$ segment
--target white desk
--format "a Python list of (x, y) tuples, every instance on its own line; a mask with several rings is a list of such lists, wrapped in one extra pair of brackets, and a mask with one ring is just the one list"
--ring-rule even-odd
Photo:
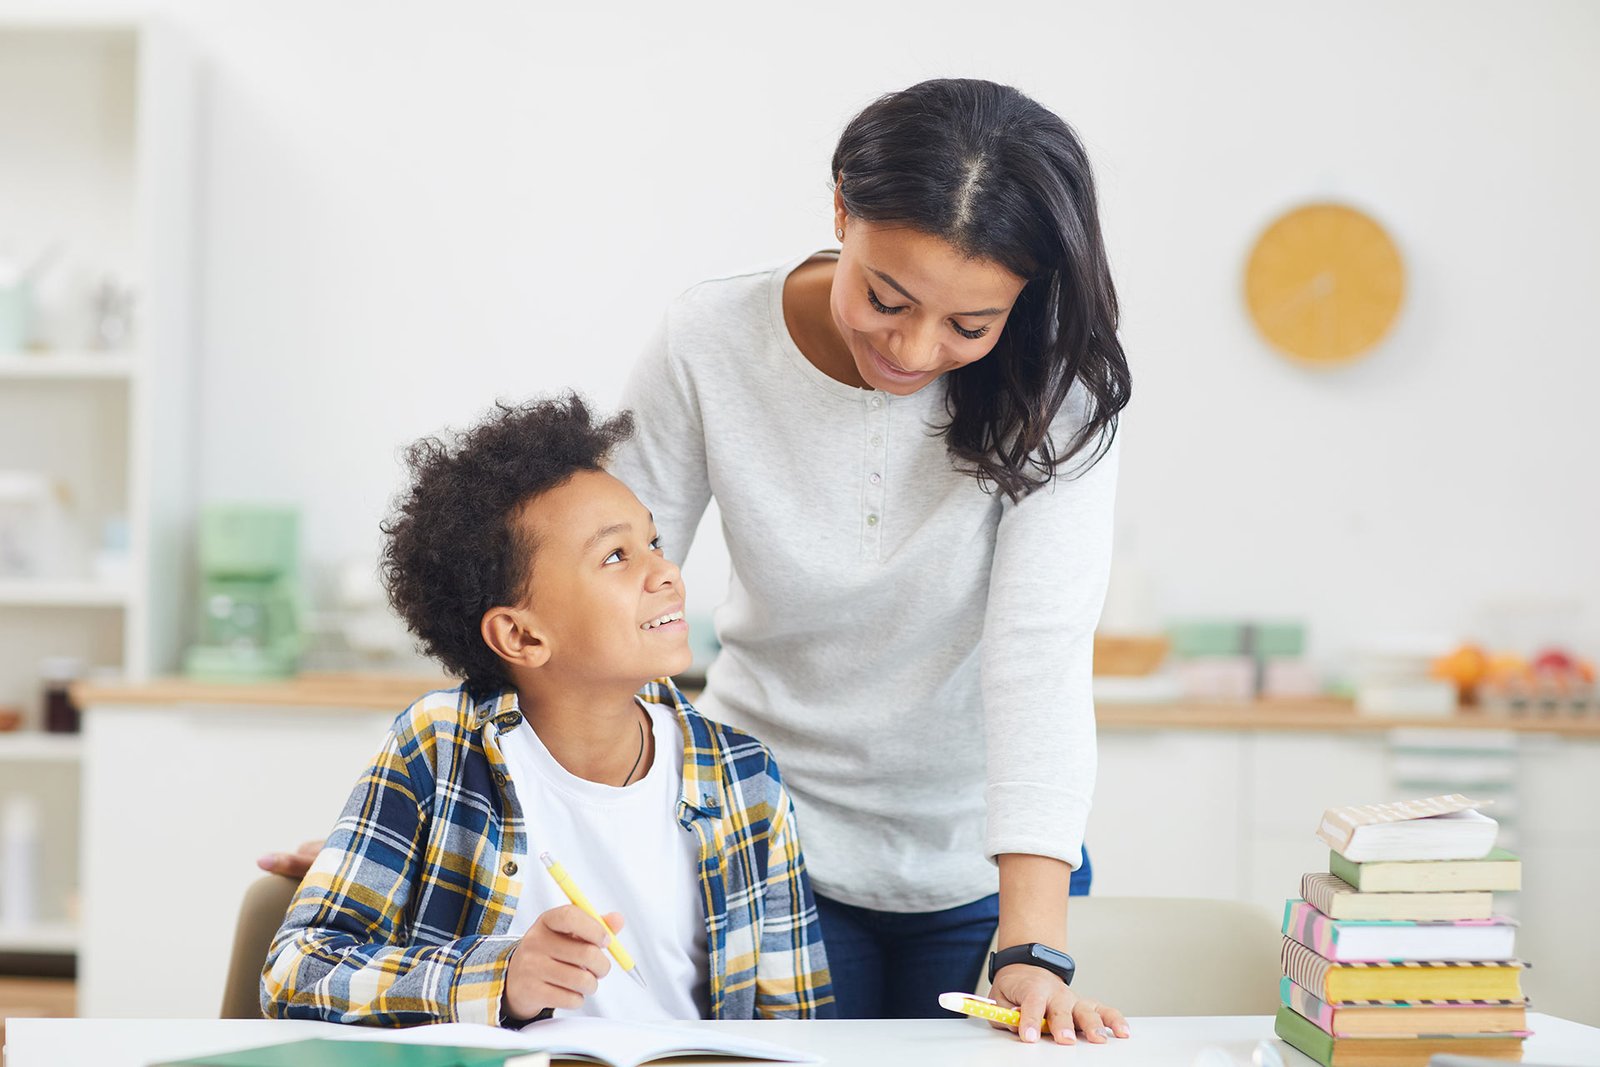
[[(1130, 1020), (1133, 1038), (1104, 1045), (1029, 1047), (977, 1020), (708, 1022), (688, 1025), (722, 1027), (820, 1055), (832, 1065), (947, 1067), (983, 1067), (1025, 1063), (1035, 1067), (1047, 1062), (1065, 1065), (1105, 1064), (1189, 1067), (1202, 1047), (1219, 1046), (1238, 1065), (1248, 1065), (1256, 1041), (1273, 1038), (1270, 1017), (1148, 1018)], [(5, 1067), (143, 1067), (155, 1061), (329, 1035), (350, 1036), (351, 1029), (322, 1023), (229, 1020), (20, 1019), (8, 1022)], [(1600, 1066), (1600, 1029), (1532, 1013), (1525, 1058), (1529, 1064), (1586, 1067)], [(1275, 1040), (1286, 1067), (1306, 1067), (1314, 1062)], [(697, 1063), (726, 1064), (735, 1060), (672, 1060), (681, 1067)]]

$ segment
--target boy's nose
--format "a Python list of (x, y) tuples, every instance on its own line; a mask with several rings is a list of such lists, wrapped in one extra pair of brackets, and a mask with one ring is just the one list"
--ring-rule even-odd
[(657, 557), (657, 567), (650, 574), (651, 588), (659, 588), (670, 585), (675, 586), (681, 585), (681, 573), (677, 565), (668, 560)]

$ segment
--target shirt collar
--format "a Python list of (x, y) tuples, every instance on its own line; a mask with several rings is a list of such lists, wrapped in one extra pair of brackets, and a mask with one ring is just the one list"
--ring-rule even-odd
[[(722, 814), (723, 800), (719, 747), (708, 724), (670, 677), (662, 677), (648, 683), (635, 694), (645, 702), (669, 708), (674, 712), (684, 735), (685, 750), (680, 800), (683, 806), (712, 818)], [(471, 719), (472, 730), (482, 730), (492, 721), (501, 735), (519, 725), (523, 718), (515, 688), (509, 687), (474, 704)]]

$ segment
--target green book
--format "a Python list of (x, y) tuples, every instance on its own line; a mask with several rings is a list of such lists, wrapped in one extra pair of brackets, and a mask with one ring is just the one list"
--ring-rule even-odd
[(1279, 1007), (1273, 1028), (1278, 1037), (1325, 1067), (1393, 1067), (1412, 1064), (1424, 1067), (1434, 1055), (1446, 1054), (1500, 1060), (1521, 1060), (1524, 1033), (1462, 1036), (1336, 1038), (1286, 1006)]
[(1334, 850), (1329, 853), (1329, 872), (1361, 892), (1515, 891), (1521, 888), (1521, 863), (1515, 854), (1497, 847), (1484, 858), (1475, 860), (1430, 860), (1353, 862)]
[(508, 1059), (527, 1054), (526, 1051), (342, 1040), (312, 1039), (157, 1064), (152, 1067), (498, 1067)]

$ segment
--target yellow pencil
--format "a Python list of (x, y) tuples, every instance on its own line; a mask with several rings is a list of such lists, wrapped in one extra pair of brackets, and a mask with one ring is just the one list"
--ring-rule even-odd
[(606, 947), (619, 966), (643, 988), (647, 986), (632, 957), (623, 947), (615, 934), (605, 922), (601, 915), (585, 897), (559, 863), (554, 860), (548, 852), (541, 852), (540, 857), (541, 862), (571, 903), (603, 925), (611, 934)]
[[(1018, 1010), (1005, 1008), (992, 999), (964, 993), (946, 992), (939, 996), (940, 1006), (948, 1010), (971, 1016), (979, 1017), (1008, 1026), (1016, 1027), (1020, 1024), (1021, 1014)], [(1042, 1020), (1040, 1026), (1040, 1035), (1049, 1033), (1048, 1020)]]

